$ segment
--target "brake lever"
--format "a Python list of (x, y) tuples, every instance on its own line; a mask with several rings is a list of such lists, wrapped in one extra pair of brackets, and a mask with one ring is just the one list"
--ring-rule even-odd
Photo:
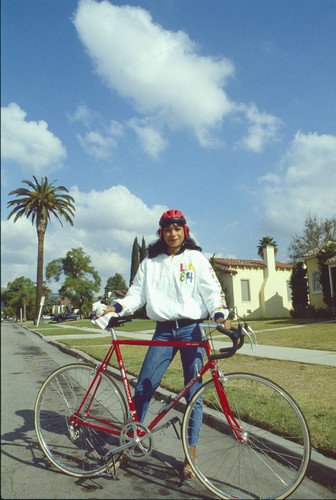
[[(249, 339), (251, 348), (254, 353), (256, 352), (257, 342), (256, 334), (254, 332), (250, 327), (250, 326), (245, 323), (245, 327), (241, 327), (243, 335), (248, 337)], [(253, 335), (253, 339), (252, 337)]]

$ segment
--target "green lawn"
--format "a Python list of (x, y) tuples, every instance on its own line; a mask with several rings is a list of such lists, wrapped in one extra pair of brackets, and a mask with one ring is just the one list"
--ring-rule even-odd
[[(330, 323), (314, 323), (310, 322), (304, 323), (297, 320), (284, 319), (283, 320), (254, 321), (249, 323), (257, 335), (257, 340), (258, 344), (321, 350), (336, 351), (336, 322)], [(93, 333), (102, 333), (101, 329), (95, 326), (88, 320), (79, 320), (75, 322), (64, 322), (65, 328), (56, 324), (50, 324), (46, 323), (42, 324), (36, 329), (31, 321), (24, 323), (28, 328), (32, 328), (44, 335), (55, 335), (53, 336)], [(148, 320), (136, 319), (116, 329), (117, 335), (122, 333), (122, 331), (139, 332), (146, 330), (154, 330), (155, 326), (155, 322)], [(221, 336), (221, 340), (228, 340), (226, 337), (215, 331), (212, 336), (217, 337)], [(90, 327), (91, 331), (83, 330), (79, 331), (77, 327)], [(234, 322), (233, 326), (238, 326)]]
[[(273, 325), (276, 322), (251, 322), (249, 324), (256, 334), (258, 344), (309, 349), (336, 351), (336, 322), (332, 323), (314, 324), (307, 324), (298, 326), (294, 324), (284, 326), (280, 323), (279, 327)], [(214, 336), (218, 337), (221, 333), (215, 332)]]

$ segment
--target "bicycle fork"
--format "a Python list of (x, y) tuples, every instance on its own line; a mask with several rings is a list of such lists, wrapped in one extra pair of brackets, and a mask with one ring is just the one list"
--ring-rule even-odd
[(212, 369), (213, 378), (214, 382), (221, 405), (227, 421), (236, 437), (241, 443), (245, 443), (247, 441), (243, 435), (243, 428), (240, 426), (232, 412), (223, 387), (222, 384), (225, 379), (225, 377), (221, 369), (219, 371), (217, 365), (216, 368)]

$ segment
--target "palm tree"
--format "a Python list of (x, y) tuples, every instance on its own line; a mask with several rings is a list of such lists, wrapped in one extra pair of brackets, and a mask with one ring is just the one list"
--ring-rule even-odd
[(24, 188), (19, 188), (10, 192), (8, 196), (15, 195), (17, 198), (8, 202), (7, 207), (14, 207), (7, 219), (10, 219), (15, 213), (14, 223), (23, 216), (32, 220), (32, 224), (36, 223), (38, 242), (37, 274), (36, 291), (36, 298), (35, 321), (38, 317), (41, 298), (43, 294), (43, 270), (44, 248), (44, 242), (48, 221), (50, 221), (50, 215), (53, 214), (63, 226), (60, 216), (62, 217), (73, 226), (73, 220), (75, 208), (73, 204), (74, 198), (66, 193), (69, 191), (63, 186), (54, 187), (55, 181), (49, 183), (47, 177), (41, 178), (41, 183), (38, 182), (35, 176), (33, 176), (35, 183), (28, 180), (21, 181), (28, 185), (30, 189)]
[(263, 257), (263, 250), (266, 246), (270, 245), (274, 246), (274, 254), (276, 255), (278, 251), (277, 243), (276, 242), (272, 237), (266, 236), (259, 240), (258, 251), (258, 255), (261, 257)]

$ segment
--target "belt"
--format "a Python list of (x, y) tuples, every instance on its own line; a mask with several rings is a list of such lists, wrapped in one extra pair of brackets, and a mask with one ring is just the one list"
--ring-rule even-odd
[(167, 321), (157, 322), (157, 325), (161, 325), (167, 328), (175, 329), (179, 329), (181, 327), (188, 326), (196, 323), (197, 325), (205, 321), (202, 319), (194, 320), (196, 319), (180, 319), (178, 320), (171, 320)]

